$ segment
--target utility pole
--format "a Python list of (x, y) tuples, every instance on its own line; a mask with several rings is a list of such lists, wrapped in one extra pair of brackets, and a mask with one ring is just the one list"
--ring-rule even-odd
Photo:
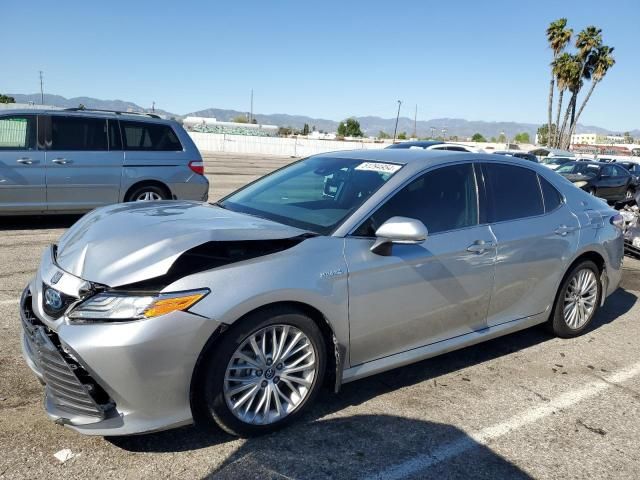
[(43, 72), (41, 69), (39, 72), (40, 83), (41, 99), (41, 105), (44, 105), (44, 97), (43, 78)]
[(153, 101), (152, 102), (152, 112), (155, 112), (155, 103), (157, 102)]
[(249, 123), (253, 123), (253, 89), (251, 89), (250, 104), (250, 114)]
[(413, 138), (417, 138), (417, 111), (418, 107), (416, 103), (414, 117), (414, 125)]
[(401, 100), (397, 100), (398, 106), (397, 114), (396, 119), (395, 125), (393, 138), (393, 142), (391, 143), (395, 144), (397, 132), (398, 123), (400, 110), (402, 102)]

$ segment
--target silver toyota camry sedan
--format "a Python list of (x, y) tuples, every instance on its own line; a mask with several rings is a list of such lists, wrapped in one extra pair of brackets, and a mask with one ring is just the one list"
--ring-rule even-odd
[(24, 357), (45, 387), (45, 407), (49, 418), (88, 435), (120, 435), (154, 431), (198, 421), (244, 437), (269, 432), (295, 419), (309, 406), (324, 383), (338, 390), (341, 384), (543, 323), (560, 337), (573, 337), (585, 331), (605, 299), (620, 283), (623, 252), (620, 217), (602, 201), (577, 188), (546, 167), (512, 157), (467, 153), (393, 149), (322, 154), (291, 164), (243, 188), (215, 204), (184, 201), (150, 202), (102, 207), (83, 217), (43, 254), (38, 272), (24, 291), (21, 302)]

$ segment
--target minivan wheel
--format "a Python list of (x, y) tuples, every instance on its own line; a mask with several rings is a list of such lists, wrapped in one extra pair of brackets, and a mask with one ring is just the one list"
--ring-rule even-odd
[(164, 188), (154, 185), (144, 185), (135, 189), (130, 193), (125, 201), (129, 202), (132, 201), (156, 201), (169, 199), (170, 197)]
[(602, 287), (599, 277), (599, 271), (596, 265), (591, 261), (585, 260), (573, 267), (563, 282), (558, 293), (550, 323), (553, 331), (558, 337), (568, 338), (580, 335), (587, 327), (594, 317), (599, 307), (602, 294)]
[(200, 371), (199, 387), (196, 387), (196, 401), (200, 403), (198, 411), (205, 414), (205, 421), (212, 420), (226, 432), (243, 437), (249, 437), (272, 432), (293, 421), (313, 400), (322, 384), (326, 361), (324, 340), (320, 330), (312, 319), (294, 309), (274, 308), (251, 315), (229, 329), (206, 357)]

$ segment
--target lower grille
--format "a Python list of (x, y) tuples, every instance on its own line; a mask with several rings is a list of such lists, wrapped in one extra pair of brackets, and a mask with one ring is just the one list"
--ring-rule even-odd
[(41, 372), (46, 385), (48, 395), (56, 406), (62, 410), (74, 415), (96, 417), (100, 419), (106, 418), (107, 412), (112, 410), (115, 406), (103, 389), (98, 386), (84, 369), (61, 349), (57, 334), (49, 329), (39, 321), (33, 312), (31, 295), (27, 292), (21, 303), (21, 318), (28, 348), (34, 361)]

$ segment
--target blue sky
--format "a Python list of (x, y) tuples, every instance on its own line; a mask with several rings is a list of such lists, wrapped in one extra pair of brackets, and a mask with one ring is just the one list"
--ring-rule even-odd
[(181, 114), (208, 107), (248, 110), (250, 88), (255, 90), (254, 112), (302, 114), (338, 120), (350, 115), (395, 116), (396, 99), (404, 100), (403, 114), (411, 116), (417, 103), (419, 119), (450, 117), (492, 121), (507, 120), (541, 123), (545, 121), (550, 55), (543, 32), (550, 21), (565, 15), (576, 32), (590, 23), (603, 28), (605, 43), (614, 46), (617, 63), (595, 92), (580, 122), (622, 131), (640, 128), (640, 3), (636, 0), (609, 1), (477, 1), (331, 2), (240, 1), (236, 2), (188, 1), (26, 1), (2, 1), (0, 92), (31, 93), (39, 91), (38, 70), (45, 70), (45, 91), (62, 95), (130, 100), (147, 107), (155, 100), (158, 107)]

